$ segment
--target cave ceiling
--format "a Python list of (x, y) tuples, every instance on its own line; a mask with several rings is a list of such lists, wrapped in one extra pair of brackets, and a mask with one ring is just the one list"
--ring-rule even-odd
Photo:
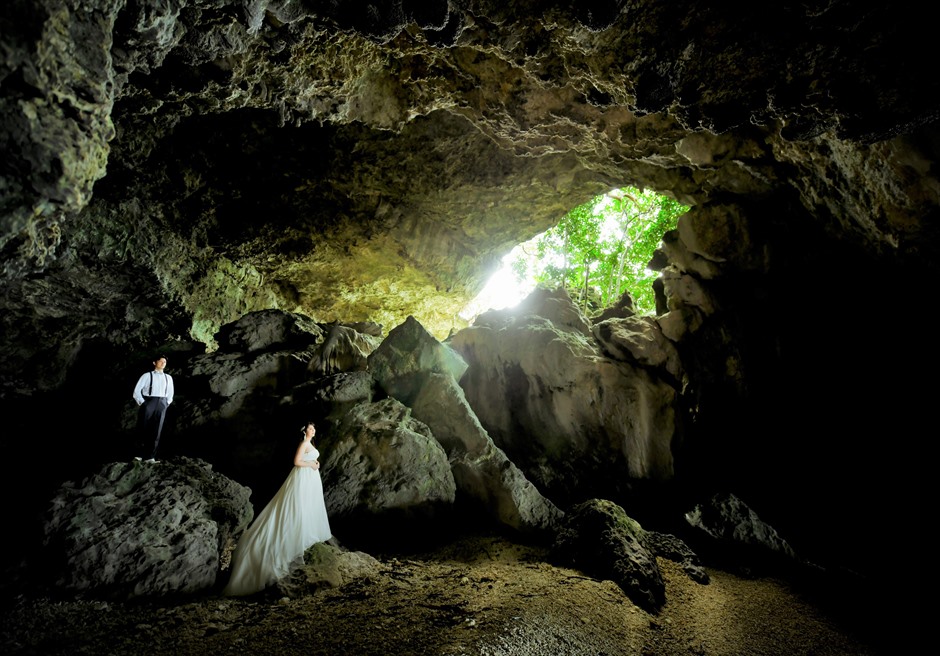
[(509, 249), (554, 225), (568, 209), (616, 186), (651, 188), (698, 209), (734, 205), (779, 219), (786, 211), (813, 219), (824, 231), (881, 256), (931, 262), (937, 246), (936, 119), (940, 96), (937, 77), (917, 73), (933, 56), (926, 20), (885, 3), (821, 2), (725, 3), (602, 0), (574, 3), (442, 1), (336, 2), (193, 0), (8, 0), (0, 11), (0, 142), (5, 152), (0, 184), (0, 249), (3, 259), (3, 327), (9, 365), (63, 360), (92, 338), (139, 347), (176, 338), (211, 344), (218, 327), (256, 309), (277, 308), (306, 314), (318, 321), (376, 321), (388, 330), (412, 314), (440, 338), (462, 325), (457, 315)]

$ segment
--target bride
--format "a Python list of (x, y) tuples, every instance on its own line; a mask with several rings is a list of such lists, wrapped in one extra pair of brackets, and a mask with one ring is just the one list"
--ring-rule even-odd
[(306, 549), (315, 543), (325, 541), (332, 537), (325, 505), (319, 466), (319, 452), (314, 445), (315, 425), (310, 421), (303, 427), (304, 437), (295, 454), (294, 467), (278, 491), (239, 540), (232, 559), (231, 576), (222, 594), (235, 596), (246, 595), (259, 591), (286, 575), (294, 563), (301, 560)]

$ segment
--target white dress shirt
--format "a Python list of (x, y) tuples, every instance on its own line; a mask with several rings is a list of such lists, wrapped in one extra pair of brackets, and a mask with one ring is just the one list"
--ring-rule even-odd
[[(134, 389), (133, 396), (138, 405), (144, 404), (145, 396), (162, 397), (166, 397), (168, 406), (172, 402), (174, 394), (174, 386), (172, 376), (161, 371), (154, 370), (154, 371), (144, 373), (139, 379)], [(151, 385), (151, 375), (152, 377), (152, 388)]]

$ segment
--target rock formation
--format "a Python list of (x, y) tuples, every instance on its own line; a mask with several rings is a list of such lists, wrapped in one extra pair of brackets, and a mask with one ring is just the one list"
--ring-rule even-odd
[(565, 518), (553, 545), (553, 554), (558, 561), (577, 568), (599, 578), (616, 582), (636, 604), (652, 613), (656, 613), (665, 602), (665, 585), (656, 560), (656, 553), (647, 541), (645, 529), (626, 514), (623, 508), (609, 501), (593, 499), (574, 506)]
[(427, 424), (443, 447), (451, 464), (457, 486), (473, 502), (475, 514), (489, 514), (500, 523), (524, 534), (543, 533), (553, 530), (563, 513), (534, 486), (489, 436), (458, 383), (467, 366), (457, 354), (434, 338), (413, 318), (409, 317), (404, 323), (393, 330), (386, 339), (369, 357), (369, 369), (385, 392), (411, 408), (416, 418)]
[[(659, 272), (657, 317), (593, 325), (606, 355), (637, 371), (665, 365), (663, 383), (675, 391), (678, 438), (671, 445), (674, 511), (721, 490), (734, 491), (799, 549), (864, 570), (876, 548), (865, 540), (864, 527), (873, 515), (908, 526), (924, 517), (927, 477), (919, 439), (930, 431), (937, 352), (926, 318), (940, 260), (937, 128), (940, 80), (920, 72), (935, 56), (927, 9), (843, 0), (759, 4), (605, 0), (496, 3), (476, 0), (295, 2), (276, 0), (65, 0), (9, 0), (0, 7), (0, 313), (0, 405), (5, 463), (42, 469), (28, 495), (17, 477), (5, 476), (4, 496), (26, 499), (12, 521), (23, 521), (66, 480), (79, 480), (123, 449), (124, 428), (131, 419), (130, 388), (155, 349), (170, 351), (169, 371), (191, 371), (201, 357), (226, 349), (224, 327), (257, 310), (307, 316), (314, 329), (306, 358), (254, 352), (247, 361), (270, 366), (255, 400), (316, 400), (341, 413), (325, 396), (342, 388), (346, 405), (374, 399), (361, 367), (378, 324), (390, 331), (412, 316), (439, 340), (465, 327), (458, 314), (504, 253), (557, 222), (568, 209), (614, 187), (633, 185), (666, 193), (691, 207), (650, 264)], [(180, 406), (166, 447), (209, 442), (188, 433), (199, 411), (186, 397), (209, 378), (179, 379)], [(67, 460), (48, 462), (47, 433), (77, 424), (94, 432)], [(263, 429), (284, 436), (298, 420), (284, 412), (271, 417)], [(238, 427), (244, 406), (236, 399), (226, 431)], [(311, 381), (309, 366), (333, 378)], [(331, 347), (313, 360), (321, 338)]]
[(44, 519), (44, 548), (42, 555), (32, 554), (37, 560), (36, 569), (57, 591), (118, 599), (179, 596), (206, 592), (214, 587), (222, 566), (220, 558), (232, 551), (239, 535), (251, 522), (252, 512), (248, 499), (250, 490), (212, 470), (208, 463), (183, 458), (172, 463), (114, 463), (85, 480), (65, 483), (53, 499)]
[(756, 512), (733, 494), (717, 494), (711, 498), (697, 505), (686, 514), (686, 520), (692, 528), (708, 536), (709, 540), (697, 540), (695, 544), (704, 545), (713, 558), (716, 552), (724, 563), (732, 563), (734, 567), (745, 568), (752, 567), (754, 563), (772, 561), (797, 563), (802, 559), (773, 527), (761, 520)]
[(676, 389), (662, 378), (666, 367), (646, 369), (620, 358), (605, 357), (588, 322), (564, 291), (553, 293), (537, 290), (515, 308), (485, 313), (477, 318), (474, 326), (458, 332), (449, 342), (470, 364), (460, 381), (468, 400), (493, 440), (554, 500), (567, 504), (595, 496), (622, 498), (637, 482), (673, 479), (672, 441), (676, 435)]
[(427, 426), (412, 417), (410, 409), (389, 397), (373, 404), (361, 404), (349, 411), (338, 426), (322, 465), (326, 501), (334, 531), (348, 542), (354, 536), (346, 529), (386, 534), (382, 542), (398, 540), (402, 533), (421, 533), (421, 523), (432, 523), (453, 512), (456, 486), (447, 455)]
[(380, 568), (380, 564), (375, 558), (364, 552), (352, 551), (334, 545), (328, 542), (314, 544), (304, 553), (304, 563), (291, 571), (288, 575), (262, 594), (274, 593), (279, 597), (298, 598), (315, 593), (319, 590), (329, 587), (338, 588), (356, 579), (374, 577)]

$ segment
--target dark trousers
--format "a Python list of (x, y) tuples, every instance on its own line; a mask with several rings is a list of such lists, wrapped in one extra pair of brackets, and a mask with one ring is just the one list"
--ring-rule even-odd
[(144, 403), (139, 407), (138, 420), (138, 431), (141, 451), (140, 455), (146, 459), (155, 458), (164, 423), (166, 412), (168, 405), (166, 398), (162, 397), (144, 397)]

